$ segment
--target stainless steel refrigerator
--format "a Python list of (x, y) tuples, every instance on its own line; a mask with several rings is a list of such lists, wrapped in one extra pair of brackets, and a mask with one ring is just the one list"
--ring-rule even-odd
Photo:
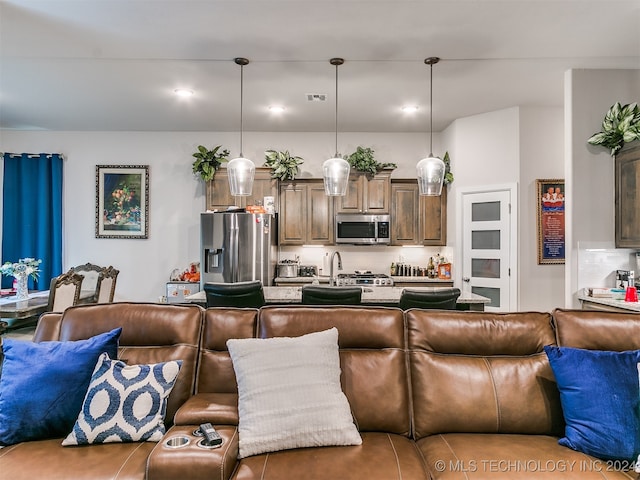
[(210, 213), (201, 213), (201, 288), (207, 282), (217, 282), (232, 283), (244, 281), (261, 280), (264, 286), (272, 285), (277, 261), (277, 221), (275, 216), (270, 214), (256, 214), (240, 212), (222, 212)]

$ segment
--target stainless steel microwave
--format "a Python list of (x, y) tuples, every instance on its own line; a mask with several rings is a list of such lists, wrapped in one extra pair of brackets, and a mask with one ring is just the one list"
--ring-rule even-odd
[(390, 215), (345, 214), (337, 214), (335, 217), (335, 235), (337, 244), (390, 244)]

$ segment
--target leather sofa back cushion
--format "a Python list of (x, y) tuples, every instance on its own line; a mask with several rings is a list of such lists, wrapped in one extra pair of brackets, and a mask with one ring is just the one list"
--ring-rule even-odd
[(514, 355), (519, 356), (542, 352), (545, 345), (555, 344), (556, 339), (552, 326), (552, 319), (549, 313), (530, 312), (514, 313), (504, 313), (443, 311), (431, 312), (416, 310), (407, 311), (409, 348), (433, 352), (475, 355)]
[(456, 312), (411, 310), (407, 315), (414, 412), (414, 426), (416, 439), (439, 433), (466, 432), (483, 433), (562, 434), (563, 420), (559, 396), (548, 360), (543, 351), (545, 345), (556, 344), (550, 314), (533, 312), (514, 314), (479, 312)]
[(203, 335), (203, 341), (198, 372), (197, 393), (230, 393), (237, 394), (237, 383), (231, 359), (226, 346), (227, 340), (234, 339), (251, 338), (255, 337), (258, 309), (244, 309), (210, 308), (206, 310)]
[(480, 433), (562, 434), (562, 411), (554, 377), (545, 354), (537, 354), (527, 357), (491, 357), (456, 355), (445, 355), (422, 352), (411, 352), (410, 357), (413, 391), (415, 435), (418, 439), (432, 434), (457, 432)]
[(405, 352), (405, 340), (403, 315), (401, 309), (374, 307), (322, 307), (292, 306), (284, 307), (264, 307), (260, 312), (258, 323), (258, 336), (265, 338), (289, 336), (296, 337), (312, 332), (322, 331), (335, 327), (339, 330), (339, 343), (342, 375), (341, 380), (342, 389), (349, 401), (359, 431), (378, 431), (410, 435), (410, 402), (408, 374)]
[(553, 317), (556, 324), (556, 329), (558, 345), (591, 350), (618, 351), (636, 350), (640, 349), (640, 315), (633, 313), (624, 313), (555, 309), (553, 313)]
[(199, 341), (201, 333), (202, 309), (195, 305), (190, 306), (119, 302), (110, 304), (81, 305), (67, 309), (63, 315), (55, 314), (47, 314), (41, 318), (34, 336), (38, 341), (49, 340), (60, 340), (64, 341), (84, 339), (118, 327), (122, 327), (118, 358), (128, 364), (152, 364), (175, 360), (182, 360), (182, 367), (168, 401), (165, 422), (168, 426), (172, 424), (175, 411), (193, 394)]

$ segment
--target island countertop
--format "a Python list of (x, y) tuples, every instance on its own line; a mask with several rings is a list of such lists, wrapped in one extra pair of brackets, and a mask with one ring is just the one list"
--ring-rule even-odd
[[(372, 287), (364, 286), (361, 300), (363, 304), (397, 304), (405, 287)], [(266, 302), (270, 304), (297, 304), (301, 303), (302, 291), (302, 286), (268, 286), (263, 288)], [(483, 309), (485, 304), (489, 304), (491, 299), (476, 294), (462, 292), (457, 301), (458, 304), (469, 304), (472, 310)], [(184, 298), (188, 301), (204, 303), (207, 299), (204, 290)], [(433, 291), (443, 287), (411, 287), (411, 290), (424, 291)]]
[(588, 310), (601, 310), (624, 311), (631, 313), (640, 313), (640, 302), (627, 302), (624, 300), (604, 297), (594, 297), (581, 293), (577, 296), (582, 304), (583, 309)]

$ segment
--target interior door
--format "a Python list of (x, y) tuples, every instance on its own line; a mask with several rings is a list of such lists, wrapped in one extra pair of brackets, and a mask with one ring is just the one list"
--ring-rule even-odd
[(462, 289), (490, 298), (492, 302), (484, 307), (488, 311), (513, 311), (517, 309), (517, 290), (514, 283), (516, 276), (514, 247), (515, 241), (512, 235), (513, 220), (511, 210), (513, 192), (509, 189), (467, 193), (462, 195), (462, 267)]

